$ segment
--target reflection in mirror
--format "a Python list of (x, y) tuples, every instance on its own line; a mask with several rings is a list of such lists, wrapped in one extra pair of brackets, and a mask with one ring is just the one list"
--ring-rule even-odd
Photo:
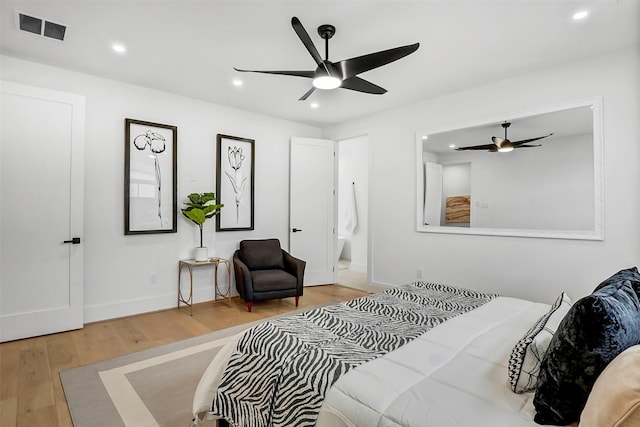
[(475, 234), (488, 234), (601, 240), (603, 236), (601, 98), (592, 98), (516, 115), (510, 115), (454, 128), (417, 132), (417, 231)]

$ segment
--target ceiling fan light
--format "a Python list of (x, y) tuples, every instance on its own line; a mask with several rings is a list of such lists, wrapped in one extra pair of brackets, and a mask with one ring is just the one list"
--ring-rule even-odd
[(503, 153), (505, 152), (509, 152), (513, 151), (514, 147), (511, 145), (507, 145), (505, 146), (499, 147), (497, 151)]
[(315, 88), (326, 90), (334, 89), (340, 87), (342, 82), (339, 78), (333, 76), (325, 75), (314, 78), (312, 83)]

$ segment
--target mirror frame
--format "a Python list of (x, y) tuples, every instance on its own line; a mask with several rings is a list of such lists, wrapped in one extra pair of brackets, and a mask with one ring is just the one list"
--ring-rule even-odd
[[(417, 232), (455, 234), (503, 236), (587, 240), (604, 240), (604, 190), (603, 141), (603, 109), (601, 96), (587, 98), (565, 102), (549, 106), (531, 109), (521, 112), (489, 117), (483, 119), (461, 123), (455, 125), (443, 126), (416, 132), (416, 228)], [(481, 228), (468, 228), (444, 226), (431, 226), (423, 224), (424, 206), (423, 149), (422, 136), (496, 123), (518, 119), (531, 116), (578, 108), (587, 106), (592, 107), (593, 115), (594, 207), (594, 230), (556, 230)]]

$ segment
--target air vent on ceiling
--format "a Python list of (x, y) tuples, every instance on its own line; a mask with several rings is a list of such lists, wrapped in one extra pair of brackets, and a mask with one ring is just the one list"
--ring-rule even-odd
[(56, 23), (22, 13), (14, 10), (17, 26), (20, 30), (62, 41), (63, 42), (67, 26), (57, 23)]

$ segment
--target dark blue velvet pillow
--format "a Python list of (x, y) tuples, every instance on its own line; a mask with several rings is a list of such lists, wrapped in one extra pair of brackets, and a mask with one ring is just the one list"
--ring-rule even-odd
[(535, 397), (533, 402), (537, 412), (534, 419), (538, 424), (566, 425), (578, 420), (593, 385), (598, 376), (610, 361), (627, 348), (640, 343), (640, 303), (631, 281), (627, 280), (609, 280), (609, 284), (598, 288), (594, 293), (579, 300), (574, 304), (560, 324), (551, 342), (548, 350), (542, 362)]
[(620, 282), (625, 280), (629, 280), (640, 298), (640, 274), (635, 266), (631, 268), (621, 270), (609, 278), (605, 280), (597, 286), (594, 290), (594, 292), (600, 289), (613, 283)]

